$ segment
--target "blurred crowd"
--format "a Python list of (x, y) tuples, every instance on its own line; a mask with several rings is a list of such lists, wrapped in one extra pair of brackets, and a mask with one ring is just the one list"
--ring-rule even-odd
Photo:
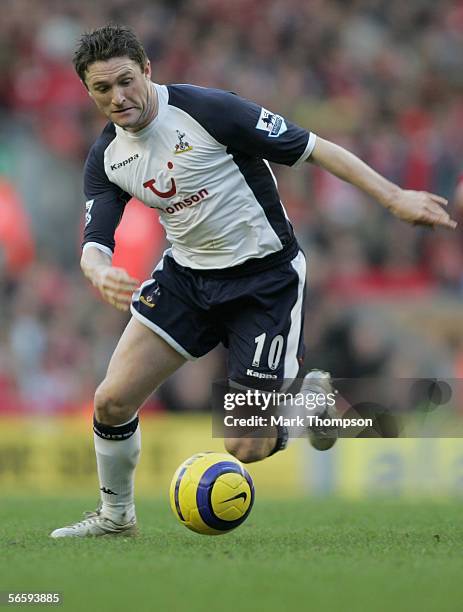
[[(127, 318), (100, 302), (78, 270), (83, 201), (81, 178), (85, 155), (104, 124), (72, 69), (71, 56), (80, 33), (111, 21), (131, 25), (142, 39), (153, 65), (153, 79), (160, 83), (186, 82), (232, 90), (351, 150), (391, 180), (406, 188), (433, 191), (450, 199), (450, 213), (459, 220), (451, 201), (463, 164), (463, 1), (454, 0), (407, 2), (397, 0), (111, 0), (5, 0), (0, 23), (0, 77), (5, 86), (0, 101), (0, 182), (0, 254), (0, 411), (70, 412), (88, 404)], [(309, 290), (306, 315), (307, 367), (329, 367), (335, 376), (428, 375), (458, 376), (463, 369), (463, 334), (457, 308), (450, 310), (455, 324), (417, 325), (413, 317), (400, 323), (400, 304), (417, 304), (433, 322), (437, 317), (433, 303), (457, 304), (463, 293), (463, 255), (460, 232), (422, 230), (402, 224), (357, 190), (310, 165), (297, 171), (275, 167), (282, 199), (309, 260)], [(153, 409), (203, 409), (207, 407), (211, 378), (223, 375), (226, 356), (220, 348), (213, 355), (181, 370), (151, 401)], [(154, 216), (151, 222), (156, 238), (152, 265), (165, 247)], [(1, 220), (8, 206), (20, 216), (3, 229)], [(22, 238), (11, 239), (13, 227), (23, 226)], [(136, 243), (137, 235), (128, 236), (129, 249)], [(22, 246), (16, 259), (12, 254), (20, 241)]]

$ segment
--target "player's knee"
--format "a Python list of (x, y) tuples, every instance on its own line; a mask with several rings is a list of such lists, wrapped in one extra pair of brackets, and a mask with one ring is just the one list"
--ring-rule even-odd
[(265, 439), (230, 438), (225, 440), (225, 449), (236, 458), (243, 463), (250, 463), (261, 460), (269, 454), (266, 450), (267, 444), (265, 443)]
[(95, 395), (94, 402), (95, 418), (101, 423), (109, 425), (117, 425), (128, 421), (131, 417), (133, 412), (133, 408), (122, 401), (112, 392), (108, 385), (107, 386), (104, 381), (97, 389)]

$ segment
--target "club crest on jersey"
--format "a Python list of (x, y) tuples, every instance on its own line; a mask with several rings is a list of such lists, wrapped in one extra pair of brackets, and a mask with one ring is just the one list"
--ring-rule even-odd
[(186, 135), (185, 133), (182, 133), (178, 130), (176, 130), (177, 135), (179, 141), (175, 146), (174, 154), (179, 154), (187, 152), (192, 150), (193, 148), (190, 144), (190, 143), (184, 140)]
[(267, 132), (269, 137), (278, 137), (288, 130), (285, 121), (282, 117), (263, 108), (262, 109), (258, 121), (256, 125), (256, 129), (262, 130)]

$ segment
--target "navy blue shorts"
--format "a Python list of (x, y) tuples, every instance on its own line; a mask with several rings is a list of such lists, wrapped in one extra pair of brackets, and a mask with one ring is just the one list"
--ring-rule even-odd
[(257, 273), (229, 278), (218, 278), (213, 274), (184, 267), (176, 263), (170, 255), (166, 255), (153, 273), (153, 278), (146, 281), (134, 295), (131, 310), (133, 316), (156, 333), (188, 360), (200, 358), (221, 342), (229, 349), (228, 368), (228, 379), (250, 386), (258, 380), (276, 382), (295, 378), (302, 364), (304, 351), (303, 330), (306, 265), (304, 254), (300, 251), (293, 260)]

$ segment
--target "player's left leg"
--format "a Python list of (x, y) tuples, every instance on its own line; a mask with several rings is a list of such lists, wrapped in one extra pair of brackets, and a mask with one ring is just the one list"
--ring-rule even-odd
[(196, 286), (197, 278), (194, 272), (177, 265), (170, 255), (166, 254), (154, 273), (153, 278), (146, 281), (134, 295), (131, 309), (133, 316), (123, 333), (109, 365), (106, 377), (95, 394), (94, 437), (101, 496), (103, 506), (100, 511), (73, 525), (53, 531), (52, 537), (60, 537), (114, 534), (115, 530), (126, 534), (135, 521), (134, 502), (134, 474), (140, 452), (140, 430), (138, 420), (138, 410), (148, 396), (188, 359), (195, 359), (207, 353), (220, 342), (220, 337), (213, 323), (209, 321), (207, 308), (196, 299), (202, 293)]
[(101, 504), (97, 511), (86, 514), (84, 519), (73, 524), (56, 529), (50, 534), (52, 538), (118, 535), (132, 535), (136, 528), (134, 497), (134, 476), (140, 453), (141, 445), (140, 427), (138, 421), (138, 410), (150, 393), (185, 362), (185, 358), (162, 338), (133, 317), (123, 333), (110, 362), (106, 377), (95, 394), (94, 440), (100, 486)]

